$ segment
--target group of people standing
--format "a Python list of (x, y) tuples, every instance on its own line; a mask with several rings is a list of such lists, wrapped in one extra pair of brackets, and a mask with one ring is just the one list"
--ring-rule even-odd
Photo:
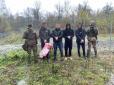
[[(37, 54), (37, 39), (40, 38), (41, 46), (41, 50), (44, 47), (45, 43), (49, 43), (50, 42), (50, 38), (53, 38), (53, 55), (54, 57), (53, 58), (55, 63), (57, 60), (57, 51), (58, 47), (60, 51), (61, 60), (64, 60), (64, 52), (65, 50), (65, 60), (69, 59), (68, 58), (72, 60), (72, 51), (73, 43), (73, 39), (74, 35), (76, 37), (76, 41), (77, 45), (78, 56), (81, 57), (80, 49), (82, 46), (83, 56), (84, 58), (89, 57), (90, 57), (91, 47), (93, 46), (96, 58), (97, 56), (97, 51), (96, 46), (98, 31), (98, 29), (97, 29), (95, 21), (91, 21), (91, 22), (88, 28), (86, 30), (81, 23), (78, 23), (78, 24), (75, 30), (73, 29), (72, 28), (71, 24), (67, 23), (65, 29), (61, 29), (61, 25), (60, 24), (56, 24), (55, 27), (55, 29), (51, 31), (48, 29), (47, 28), (47, 23), (43, 22), (41, 27), (39, 31), (39, 36), (37, 36), (37, 33), (33, 31), (32, 26), (33, 25), (28, 25), (27, 32), (26, 30), (23, 37), (25, 40), (25, 44), (23, 46), (24, 50), (26, 50), (28, 52), (29, 56), (29, 62), (32, 62), (30, 61), (31, 57), (31, 53), (33, 50), (34, 58), (34, 62), (37, 62), (38, 57)], [(86, 55), (85, 48), (85, 38), (87, 35), (88, 45), (87, 53)], [(50, 59), (50, 55), (48, 53), (47, 56), (44, 58), (47, 58), (48, 61)], [(65, 41), (64, 46), (63, 44), (63, 37)], [(64, 50), (63, 49), (64, 47)]]

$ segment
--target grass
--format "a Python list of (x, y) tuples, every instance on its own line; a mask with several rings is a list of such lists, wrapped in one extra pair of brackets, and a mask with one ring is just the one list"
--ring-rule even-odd
[[(101, 40), (105, 41), (110, 40), (110, 35), (109, 34), (100, 34), (98, 37), (99, 40)], [(112, 36), (111, 39), (114, 40), (114, 35), (111, 35)]]
[[(110, 73), (109, 66), (106, 62), (107, 60), (99, 58), (91, 58), (87, 60), (86, 60), (82, 58), (78, 58), (76, 54), (73, 54), (73, 60), (69, 60), (61, 62), (59, 60), (58, 62), (54, 64), (52, 60), (52, 53), (51, 55), (51, 59), (50, 63), (47, 63), (47, 61), (43, 61), (39, 60), (40, 61), (36, 64), (33, 63), (30, 65), (27, 64), (27, 53), (21, 50), (18, 50), (9, 52), (5, 55), (1, 55), (0, 58), (0, 85), (16, 85), (18, 81), (25, 79), (28, 85), (105, 85), (105, 84), (108, 80), (110, 76), (109, 73)], [(59, 56), (58, 57), (59, 59)]]

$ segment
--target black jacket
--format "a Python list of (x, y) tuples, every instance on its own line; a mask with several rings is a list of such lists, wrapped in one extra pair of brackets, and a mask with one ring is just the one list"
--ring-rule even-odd
[[(52, 36), (54, 42), (62, 42), (63, 32), (61, 29), (54, 29), (52, 32), (51, 36)], [(58, 40), (55, 39), (55, 37), (58, 37)]]
[[(63, 31), (63, 35), (65, 39), (65, 43), (66, 42), (70, 40), (72, 41), (72, 39), (74, 36), (74, 32), (71, 28), (67, 28)], [(71, 36), (71, 39), (68, 38), (68, 36)]]
[(86, 32), (83, 28), (79, 28), (75, 31), (76, 41), (79, 42), (83, 39), (85, 41)]
[(41, 40), (48, 40), (49, 42), (50, 36), (50, 30), (49, 30), (45, 28), (41, 27), (40, 31), (39, 32), (39, 36)]

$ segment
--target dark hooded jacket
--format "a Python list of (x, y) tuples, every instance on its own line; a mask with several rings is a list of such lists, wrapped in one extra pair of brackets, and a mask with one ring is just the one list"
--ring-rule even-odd
[(82, 38), (85, 42), (86, 31), (83, 29), (83, 27), (79, 28), (75, 31), (76, 40), (77, 42), (81, 42)]
[[(74, 33), (73, 29), (69, 28), (67, 28), (63, 31), (63, 35), (64, 37), (66, 42), (70, 40), (72, 41), (73, 36), (74, 38)], [(68, 38), (68, 36), (71, 36), (71, 39)]]
[[(63, 32), (60, 28), (56, 28), (52, 31), (52, 35), (51, 35), (53, 39), (54, 42), (62, 42)], [(55, 39), (55, 37), (58, 37), (58, 40)]]
[(39, 32), (39, 35), (40, 39), (44, 41), (45, 40), (49, 41), (50, 37), (50, 30), (47, 29), (43, 27), (42, 26)]

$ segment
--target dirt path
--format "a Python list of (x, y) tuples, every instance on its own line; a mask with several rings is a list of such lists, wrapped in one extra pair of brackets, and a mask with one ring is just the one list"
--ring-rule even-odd
[(9, 51), (19, 49), (21, 49), (21, 46), (23, 45), (19, 44), (17, 45), (0, 45), (0, 54), (4, 54)]
[[(23, 44), (18, 44), (12, 45), (14, 44), (10, 44), (8, 45), (0, 45), (0, 55), (2, 53), (6, 53), (8, 51), (17, 49), (21, 49), (22, 45)], [(99, 51), (109, 50), (110, 42), (108, 41), (99, 41), (98, 43), (98, 47), (97, 45)], [(113, 50), (114, 45), (114, 41), (112, 41), (111, 43), (111, 47)], [(75, 40), (73, 44), (75, 45), (73, 47), (75, 48), (76, 47), (76, 43)], [(87, 42), (86, 45), (87, 47)]]

